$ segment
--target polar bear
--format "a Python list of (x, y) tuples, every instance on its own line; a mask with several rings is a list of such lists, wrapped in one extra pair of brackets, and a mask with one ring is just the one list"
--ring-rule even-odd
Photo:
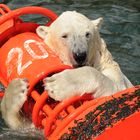
[(99, 18), (95, 20), (91, 20), (79, 13), (74, 11), (67, 11), (62, 14), (50, 27), (41, 26), (37, 28), (37, 33), (52, 50), (60, 57), (64, 64), (72, 65), (74, 67), (81, 67), (71, 70), (66, 70), (57, 74), (56, 74), (51, 77), (45, 79), (45, 88), (48, 92), (50, 96), (56, 100), (60, 101), (75, 95), (81, 95), (85, 93), (93, 93), (94, 98), (111, 95), (118, 91), (125, 89), (132, 86), (131, 82), (127, 78), (122, 72), (117, 62), (114, 61), (112, 55), (108, 50), (105, 41), (100, 37), (99, 30), (103, 20), (103, 18)]
[[(122, 73), (118, 63), (114, 61), (112, 55), (108, 50), (105, 41), (100, 37), (99, 30), (103, 20), (101, 17), (95, 20), (90, 20), (85, 16), (75, 11), (68, 11), (63, 13), (52, 23), (50, 27), (43, 26), (39, 26), (36, 31), (37, 33), (44, 41), (60, 58), (63, 62), (65, 64), (73, 66), (76, 69), (65, 70), (50, 77), (44, 79), (45, 88), (48, 92), (49, 96), (55, 99), (60, 101), (73, 96), (78, 95), (82, 95), (85, 93), (92, 93), (95, 98), (103, 96), (108, 96), (113, 94), (116, 92), (133, 86), (126, 76)], [(2, 115), (9, 127), (13, 129), (18, 129), (23, 127), (23, 119), (19, 113), (22, 106), (27, 98), (28, 84), (27, 80), (21, 79), (14, 79), (9, 85), (6, 91), (5, 97), (3, 99), (1, 105)], [(15, 86), (17, 86), (19, 90), (15, 90)], [(12, 117), (9, 117), (9, 114), (12, 114)], [(14, 94), (10, 93), (13, 92)]]

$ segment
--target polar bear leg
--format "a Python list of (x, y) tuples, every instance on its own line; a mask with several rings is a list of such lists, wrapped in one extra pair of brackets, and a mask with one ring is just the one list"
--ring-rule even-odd
[(96, 70), (95, 68), (86, 66), (79, 68), (70, 70), (66, 70), (57, 74), (56, 74), (51, 77), (45, 79), (45, 88), (48, 92), (49, 96), (55, 99), (60, 101), (65, 99), (71, 97), (71, 96), (82, 95), (85, 93), (93, 93), (93, 94), (95, 98), (103, 96), (107, 96), (112, 94), (116, 92), (117, 91), (117, 87), (115, 85), (109, 78), (105, 76), (101, 73)]
[(17, 79), (19, 78), (12, 80), (10, 84), (9, 84), (7, 88), (4, 96), (1, 103), (1, 108), (2, 116), (6, 123), (10, 128), (15, 129), (23, 128), (23, 119), (20, 115), (19, 113), (23, 105), (27, 99), (28, 85), (28, 83), (26, 79)]

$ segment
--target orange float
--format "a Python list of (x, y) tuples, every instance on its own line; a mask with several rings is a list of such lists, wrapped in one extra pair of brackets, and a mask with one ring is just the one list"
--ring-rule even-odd
[[(43, 84), (42, 80), (46, 77), (66, 69), (70, 69), (71, 67), (63, 64), (59, 58), (35, 33), (36, 28), (40, 25), (32, 22), (25, 22), (20, 19), (20, 16), (26, 14), (41, 14), (48, 17), (51, 20), (45, 25), (48, 26), (58, 17), (55, 13), (45, 8), (37, 7), (27, 7), (21, 8), (11, 11), (6, 5), (0, 4), (0, 11), (1, 15), (0, 20), (0, 81), (5, 88), (11, 80), (15, 78), (28, 78), (29, 82), (29, 87), (28, 100), (25, 104), (23, 108), (25, 113), (31, 112), (33, 122), (36, 127), (44, 130), (45, 137), (50, 140), (54, 140), (61, 139), (65, 140), (70, 139), (80, 139), (78, 140), (87, 139), (93, 139), (102, 140), (111, 139), (124, 140), (124, 136), (128, 140), (132, 138), (140, 138), (138, 131), (140, 128), (140, 123), (139, 121), (140, 113), (138, 112), (140, 107), (140, 85), (115, 94), (113, 96), (96, 99), (93, 100), (92, 96), (90, 94), (86, 94), (82, 96), (78, 96), (67, 99), (61, 102), (57, 102), (50, 98), (47, 93), (43, 88), (42, 84)], [(1, 92), (0, 97), (2, 97), (5, 93)]]

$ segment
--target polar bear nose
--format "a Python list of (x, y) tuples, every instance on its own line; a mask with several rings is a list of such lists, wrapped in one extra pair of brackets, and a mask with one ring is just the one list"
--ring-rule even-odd
[(75, 60), (78, 64), (78, 65), (82, 65), (85, 61), (87, 57), (87, 53), (86, 52), (82, 52), (80, 53), (73, 53), (73, 56)]

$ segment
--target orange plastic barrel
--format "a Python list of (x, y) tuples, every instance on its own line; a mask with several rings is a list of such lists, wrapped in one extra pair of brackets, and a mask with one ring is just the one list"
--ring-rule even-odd
[[(33, 122), (36, 127), (42, 127), (42, 119), (46, 119), (46, 115), (42, 118), (43, 113), (42, 109), (45, 103), (48, 98), (48, 94), (44, 91), (38, 92), (35, 87), (38, 83), (42, 82), (43, 78), (47, 77), (48, 75), (56, 73), (61, 71), (72, 67), (67, 66), (62, 63), (58, 56), (56, 56), (54, 52), (35, 34), (35, 29), (37, 28), (38, 24), (30, 22), (23, 22), (19, 16), (26, 14), (41, 14), (46, 16), (51, 20), (45, 25), (48, 26), (58, 17), (55, 13), (48, 9), (39, 7), (27, 7), (21, 8), (11, 11), (6, 5), (0, 4), (0, 41), (1, 39), (0, 46), (0, 81), (6, 88), (10, 81), (16, 78), (27, 78), (29, 82), (28, 103), (27, 101), (24, 107), (24, 110), (26, 113), (32, 111), (32, 116)], [(45, 109), (46, 113), (51, 110), (46, 104)], [(34, 109), (30, 110), (30, 105), (32, 105)], [(2, 97), (5, 94), (1, 92), (0, 96)], [(29, 100), (32, 98), (31, 103)]]

